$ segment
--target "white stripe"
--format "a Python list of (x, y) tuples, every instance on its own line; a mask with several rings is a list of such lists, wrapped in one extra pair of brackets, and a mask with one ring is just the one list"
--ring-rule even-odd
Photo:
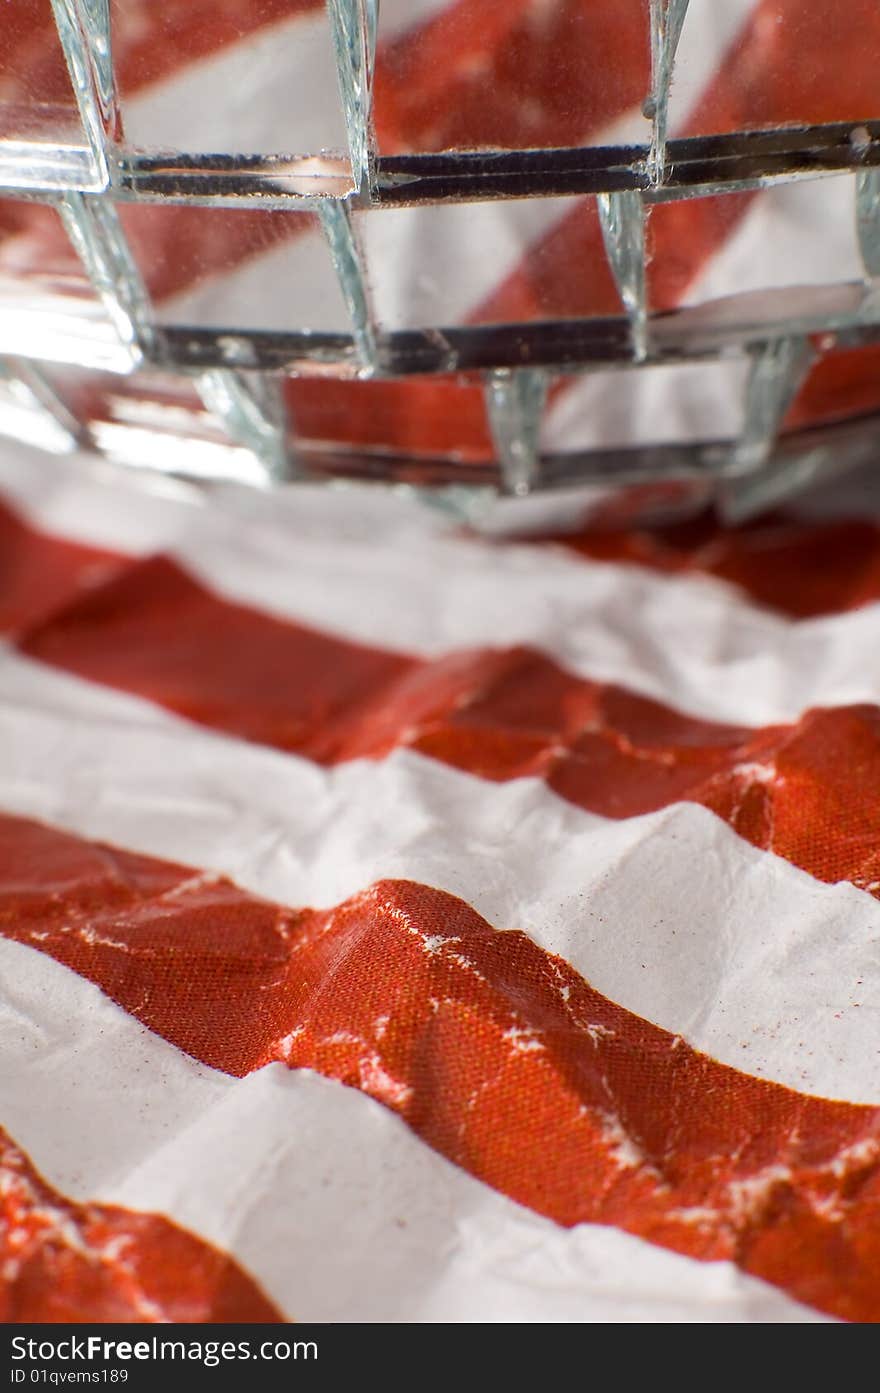
[(83, 978), (33, 949), (2, 938), (0, 954), (0, 1122), (31, 1155), (38, 1167), (67, 1193), (84, 1199), (112, 1192), (165, 1137), (173, 1137), (219, 1103), (231, 1083), (225, 1076), (196, 1062), (143, 1027)]
[(702, 807), (683, 803), (644, 817), (612, 822), (569, 806), (535, 779), (491, 784), (401, 750), (382, 763), (354, 762), (328, 772), (295, 758), (198, 730), (133, 700), (96, 689), (7, 655), (0, 662), (0, 807), (153, 855), (223, 872), (256, 893), (287, 904), (331, 906), (383, 876), (414, 879), (459, 894), (498, 928), (521, 928), (543, 947), (566, 958), (599, 991), (733, 1067), (815, 1094), (880, 1104), (880, 1057), (875, 1005), (880, 996), (880, 903), (848, 884), (825, 885), (771, 854), (759, 852)]
[(559, 549), (463, 538), (413, 502), (366, 489), (341, 492), (302, 487), (266, 497), (251, 490), (230, 490), (212, 506), (194, 507), (195, 489), (142, 490), (109, 468), (79, 471), (79, 457), (61, 462), (18, 446), (8, 451), (0, 445), (3, 491), (39, 525), (108, 546), (118, 528), (119, 546), (138, 554), (157, 548), (162, 537), (183, 563), (220, 594), (343, 637), (429, 658), (468, 646), (534, 645), (578, 675), (622, 685), (708, 719), (758, 726), (794, 719), (810, 706), (880, 701), (880, 606), (873, 604), (853, 612), (797, 623), (759, 608), (713, 577), (663, 576), (635, 566), (586, 562)]
[(0, 940), (0, 1120), (49, 1182), (74, 1198), (104, 1201), (166, 1216), (234, 1255), (289, 1317), (305, 1320), (401, 1321), (560, 1320), (597, 1321), (798, 1321), (822, 1318), (726, 1263), (697, 1264), (609, 1228), (585, 1225), (566, 1231), (518, 1206), (434, 1154), (382, 1105), (340, 1085), (276, 1064), (240, 1082), (205, 1069), (145, 1030), (78, 976), (31, 949)]
[(0, 441), (0, 473), (3, 501), (38, 528), (80, 543), (140, 557), (172, 545), (196, 525), (196, 518), (204, 511), (205, 495), (192, 485), (169, 480), (160, 474), (150, 475), (125, 471), (89, 456), (74, 454), (67, 458), (68, 470), (52, 470), (48, 455), (17, 442)]

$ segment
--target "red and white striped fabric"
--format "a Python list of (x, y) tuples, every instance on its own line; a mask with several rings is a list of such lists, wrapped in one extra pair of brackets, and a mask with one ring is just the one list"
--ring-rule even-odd
[[(6, 1320), (803, 1320), (880, 1318), (880, 1051), (875, 1023), (880, 923), (880, 529), (871, 523), (773, 521), (730, 536), (707, 527), (525, 544), (462, 535), (399, 497), (302, 489), (275, 498), (122, 480), (83, 459), (56, 462), (7, 446), (0, 457), (0, 1121), (1, 1315)], [(590, 10), (586, 48), (643, 20), (643, 6), (554, 4), (472, 2), (480, 24), (432, 31), (440, 5), (383, 7), (375, 115), (384, 148), (426, 148), (465, 138), (496, 93), (491, 139), (556, 144), (627, 129), (645, 87), (646, 55), (628, 40), (615, 55), (613, 94), (579, 107), (517, 103), (522, 44), (554, 53), (554, 22)], [(876, 7), (861, 3), (836, 89), (816, 67), (830, 6), (768, 2), (732, 5), (730, 25), (695, 29), (678, 132), (785, 119), (846, 119), (852, 93), (875, 81)], [(652, 304), (656, 309), (776, 281), (780, 222), (804, 232), (797, 277), (825, 278), (830, 244), (789, 189), (655, 209)], [(610, 289), (588, 200), (575, 209), (521, 205), (509, 258), (484, 258), (453, 304), (462, 319), (606, 311)], [(119, 42), (126, 121), (154, 131), (163, 113), (207, 110), (204, 84), (232, 92), (250, 57), (230, 0), (163, 7), (164, 43), (151, 42), (148, 8), (129, 3)], [(226, 294), (224, 314), (275, 294), (277, 248), (250, 255), (251, 218), (185, 210), (128, 227), (157, 301), (197, 318), (205, 285)], [(290, 382), (298, 428), (320, 436), (323, 420), (367, 443), (488, 450), (478, 390), (464, 385)], [(550, 445), (611, 441), (615, 421), (653, 437), (662, 424), (646, 395), (638, 415), (594, 377), (555, 403)], [(790, 418), (801, 423), (877, 404), (876, 354), (820, 360)], [(36, 213), (0, 209), (0, 271), (48, 254)], [(703, 377), (674, 398), (696, 434), (731, 400), (725, 380), (708, 406)], [(316, 273), (313, 236), (305, 222), (280, 246), (303, 296)], [(412, 304), (405, 254), (387, 260), (391, 241), (373, 248), (374, 262), (405, 270), (377, 293), (391, 318)], [(423, 245), (427, 213), (373, 221), (400, 250)], [(277, 4), (252, 42), (315, 21), (314, 6)], [(22, 27), (17, 61), (38, 75), (32, 32)], [(439, 127), (436, 80), (458, 83)], [(791, 111), (736, 103), (785, 92)], [(478, 209), (482, 237), (496, 236), (498, 209)], [(853, 249), (838, 214), (841, 265)], [(791, 67), (792, 17), (803, 69)], [(406, 85), (381, 77), (406, 66)]]
[[(178, 487), (151, 491), (88, 467), (7, 449), (2, 456), (4, 648), (0, 654), (0, 1122), (4, 1128), (4, 1314), (8, 1319), (613, 1320), (795, 1320), (879, 1317), (877, 1197), (880, 1175), (880, 1065), (875, 1018), (880, 754), (876, 644), (880, 528), (777, 522), (737, 535), (520, 544), (463, 536), (398, 498), (304, 489), (275, 500), (227, 489), (209, 501)], [(790, 575), (820, 554), (807, 602), (790, 603)]]

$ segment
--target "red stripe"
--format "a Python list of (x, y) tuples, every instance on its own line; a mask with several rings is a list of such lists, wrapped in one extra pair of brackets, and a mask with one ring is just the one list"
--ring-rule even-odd
[(382, 882), (331, 911), (290, 910), (256, 899), (224, 880), (86, 842), (27, 821), (0, 819), (0, 924), (5, 935), (40, 949), (94, 982), (141, 1022), (196, 1058), (239, 1077), (274, 1060), (314, 1069), (371, 1095), (398, 1113), (424, 1141), (488, 1184), (563, 1225), (608, 1223), (697, 1259), (726, 1259), (837, 1316), (880, 1320), (879, 1110), (807, 1097), (720, 1065), (599, 995), (563, 961), (539, 949), (522, 933), (495, 931), (460, 899), (412, 882)]
[(215, 596), (168, 559), (139, 562), (57, 611), (19, 641), (23, 653), (88, 679), (146, 698), (203, 725), (331, 765), (355, 758), (379, 759), (398, 746), (411, 749), (482, 778), (501, 781), (529, 775), (541, 778), (559, 795), (579, 807), (616, 819), (639, 815), (685, 799), (706, 806), (754, 845), (771, 850), (826, 882), (844, 879), (869, 890), (880, 880), (880, 709), (867, 705), (809, 712), (794, 724), (752, 729), (705, 722), (616, 687), (570, 675), (544, 655), (526, 648), (466, 651), (429, 661), (383, 652), (288, 623)]
[(251, 1278), (233, 1260), (161, 1216), (138, 1213), (114, 1206), (73, 1203), (44, 1182), (23, 1152), (0, 1129), (0, 1321), (5, 1323), (112, 1322), (280, 1322), (284, 1319)]
[(23, 523), (12, 511), (0, 503), (0, 632), (8, 632), (26, 628), (40, 621), (61, 604), (67, 603), (82, 590), (99, 583), (120, 564), (120, 559), (101, 549), (36, 532)]
[[(880, 345), (871, 345), (859, 348), (825, 351), (813, 365), (785, 418), (784, 429), (792, 430), (808, 425), (830, 424), (856, 415), (876, 412), (880, 407)], [(819, 335), (818, 344), (821, 350), (824, 336)]]
[[(22, 639), (22, 651), (91, 679), (150, 699), (202, 724), (328, 763), (345, 757), (353, 744), (373, 748), (377, 742), (368, 714), (375, 700), (377, 730), (385, 730), (383, 711), (389, 689), (419, 667), (417, 660), (360, 647), (217, 598), (167, 559), (133, 563), (105, 585), (95, 588)], [(393, 744), (394, 731), (389, 731), (386, 744)]]
[(846, 612), (880, 600), (880, 530), (873, 522), (850, 519), (820, 523), (772, 514), (742, 528), (726, 529), (708, 514), (686, 523), (646, 530), (590, 531), (545, 539), (592, 560), (633, 563), (659, 572), (713, 575), (733, 583), (760, 604), (796, 619), (801, 619)]

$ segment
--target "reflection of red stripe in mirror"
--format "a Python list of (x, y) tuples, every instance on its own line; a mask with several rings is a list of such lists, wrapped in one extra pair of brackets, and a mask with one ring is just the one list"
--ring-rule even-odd
[(308, 443), (355, 445), (378, 451), (396, 451), (418, 455), (447, 455), (465, 463), (493, 458), (482, 390), (468, 385), (464, 378), (422, 379), (415, 377), (402, 381), (349, 382), (323, 378), (289, 378), (283, 386), (292, 419), (294, 437)]
[[(838, 422), (852, 416), (875, 411), (880, 407), (880, 346), (875, 344), (859, 348), (826, 351), (815, 363), (794, 400), (784, 422), (784, 428), (793, 430), (805, 426)], [(821, 348), (822, 336), (818, 336)]]
[(378, 146), (382, 153), (470, 148), (532, 148), (581, 144), (597, 128), (642, 102), (650, 82), (649, 33), (645, 0), (561, 0), (538, 6), (531, 0), (457, 0), (428, 21), (383, 44), (381, 14), (374, 91), (374, 113)]

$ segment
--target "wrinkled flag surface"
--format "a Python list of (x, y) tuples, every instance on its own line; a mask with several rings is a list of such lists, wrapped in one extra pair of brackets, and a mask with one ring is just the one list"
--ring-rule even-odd
[[(789, 513), (728, 534), (708, 524), (519, 541), (472, 535), (398, 496), (302, 488), (276, 496), (154, 484), (7, 444), (0, 455), (0, 1316), (6, 1320), (305, 1321), (806, 1321), (880, 1318), (880, 963), (880, 530), (872, 520)], [(639, 2), (383, 2), (374, 114), (382, 149), (641, 140), (649, 58)], [(611, 313), (595, 200), (518, 203), (512, 238), (490, 204), (468, 206), (465, 230), (430, 242), (438, 300), (416, 301), (433, 209), (375, 218), (378, 310), (399, 327), (413, 314), (459, 323)], [(876, 92), (877, 8), (860, 0), (834, 29), (835, 63), (825, 64), (833, 6), (794, 0), (709, 6), (692, 1), (673, 134), (847, 118)], [(133, 139), (222, 149), (232, 127), (260, 111), (235, 64), (251, 40), (302, 116), (319, 111), (325, 68), (272, 69), (289, 26), (324, 23), (315, 3), (163, 2), (163, 42), (148, 27), (156, 4), (120, 5), (116, 46), (125, 120)], [(650, 307), (662, 310), (777, 285), (862, 277), (849, 194), (838, 178), (656, 207), (651, 218)], [(331, 317), (344, 309), (310, 217), (280, 213), (266, 242), (250, 215), (203, 209), (131, 207), (125, 225), (158, 310), (185, 322), (289, 328), (291, 305)], [(300, 431), (311, 440), (484, 457), (491, 448), (477, 386), (291, 380), (285, 387)], [(733, 364), (689, 368), (658, 395), (615, 374), (587, 375), (551, 401), (546, 449), (736, 434)], [(820, 344), (785, 424), (801, 426), (878, 406), (877, 347), (837, 353)], [(72, 251), (43, 206), (0, 200), (0, 276), (69, 275)], [(5, 34), (4, 100), (25, 72), (48, 103), (68, 81), (49, 14), (17, 0)], [(580, 39), (563, 74), (553, 59), (574, 18)], [(493, 254), (463, 259), (461, 237)]]
[(876, 1318), (880, 1068), (873, 1002), (877, 987), (880, 531), (868, 522), (769, 521), (727, 536), (705, 526), (530, 543), (470, 537), (399, 498), (301, 489), (277, 499), (226, 489), (207, 501), (190, 488), (152, 488), (16, 447), (4, 449), (0, 680), (0, 1099), (3, 1125), (4, 1311), (7, 1318), (462, 1320)]

